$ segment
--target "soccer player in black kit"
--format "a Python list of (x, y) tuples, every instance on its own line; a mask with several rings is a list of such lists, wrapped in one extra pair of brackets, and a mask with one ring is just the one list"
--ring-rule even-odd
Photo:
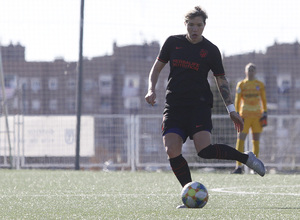
[[(243, 131), (243, 120), (236, 112), (232, 101), (228, 83), (225, 74), (219, 49), (212, 43), (201, 35), (205, 27), (207, 17), (206, 12), (197, 6), (185, 16), (185, 24), (187, 28), (187, 34), (171, 36), (166, 40), (149, 74), (149, 82), (148, 91), (145, 98), (149, 104), (154, 105), (156, 97), (155, 88), (160, 72), (169, 61), (170, 71), (166, 93), (166, 100), (163, 115), (162, 129), (163, 141), (173, 172), (182, 186), (192, 181), (189, 167), (187, 162), (182, 155), (182, 146), (188, 137), (193, 141), (199, 157), (207, 159), (222, 159), (235, 160), (247, 165), (261, 176), (264, 176), (265, 172), (264, 164), (251, 152), (241, 153), (234, 148), (224, 144), (211, 144), (211, 137), (212, 124), (211, 115), (211, 109), (213, 105), (213, 96), (207, 79), (210, 69), (215, 77), (215, 80), (230, 117), (234, 124), (238, 132)], [(182, 205), (176, 208), (183, 208), (186, 206)]]

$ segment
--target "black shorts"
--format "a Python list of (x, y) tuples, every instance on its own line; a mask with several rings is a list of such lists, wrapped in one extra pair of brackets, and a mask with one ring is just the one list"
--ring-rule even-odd
[(194, 134), (200, 131), (206, 131), (211, 132), (212, 128), (213, 128), (212, 124), (211, 115), (211, 107), (204, 105), (202, 106), (174, 107), (164, 109), (162, 127), (162, 134), (163, 136), (168, 133), (175, 133), (181, 136), (184, 144), (188, 136), (192, 140)]

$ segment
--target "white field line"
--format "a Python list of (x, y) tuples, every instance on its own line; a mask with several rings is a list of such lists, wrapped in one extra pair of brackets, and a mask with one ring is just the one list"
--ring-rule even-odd
[(251, 187), (256, 189), (254, 190), (256, 191), (246, 191), (242, 189), (249, 189), (249, 187), (235, 187), (221, 188), (217, 188), (211, 189), (208, 191), (223, 193), (236, 194), (247, 195), (251, 194), (252, 195), (270, 195), (289, 196), (300, 196), (300, 190), (298, 190), (294, 193), (275, 192), (273, 193), (263, 192), (259, 192), (259, 189), (274, 188), (300, 188), (300, 185), (283, 185), (285, 186), (280, 185), (274, 186), (265, 186)]
[(0, 195), (0, 198), (11, 197), (19, 198), (22, 197), (124, 197), (128, 196), (133, 197), (138, 197), (142, 196), (149, 197), (171, 196), (179, 196), (180, 194), (169, 193), (163, 194), (162, 193), (158, 194), (142, 194), (138, 193), (134, 194), (124, 194), (120, 193), (112, 194), (105, 193), (103, 194), (30, 194), (6, 195)]
[[(140, 193), (135, 193), (129, 194), (117, 193), (113, 194), (109, 193), (88, 194), (76, 194), (68, 193), (54, 194), (56, 193), (50, 194), (27, 194), (23, 193), (25, 194), (14, 194), (0, 195), (0, 198), (15, 197), (15, 198), (28, 197), (122, 197), (126, 196), (135, 197), (143, 196), (148, 197), (173, 196), (179, 196), (180, 194), (179, 192), (178, 194), (172, 193), (161, 193), (157, 194), (151, 193), (152, 194)], [(300, 185), (283, 185), (269, 186), (265, 185), (267, 186), (250, 187), (241, 187), (243, 186), (236, 187), (216, 188), (208, 189), (209, 193), (211, 192), (224, 193), (232, 194), (249, 195), (272, 195), (277, 196), (275, 195), (284, 196), (300, 196), (300, 189), (293, 193), (276, 192), (274, 193), (262, 192), (258, 192), (259, 189), (274, 188), (300, 188)], [(248, 189), (247, 191), (245, 190)]]

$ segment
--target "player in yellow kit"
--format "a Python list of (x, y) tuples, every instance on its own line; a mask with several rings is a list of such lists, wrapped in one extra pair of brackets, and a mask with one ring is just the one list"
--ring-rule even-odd
[[(242, 132), (238, 133), (238, 136), (236, 145), (236, 149), (241, 152), (244, 152), (244, 143), (250, 128), (251, 128), (252, 134), (253, 153), (258, 157), (259, 155), (259, 142), (260, 134), (262, 131), (262, 127), (267, 125), (267, 105), (265, 89), (264, 83), (260, 81), (255, 78), (256, 72), (256, 66), (252, 63), (248, 63), (245, 68), (245, 79), (241, 81), (237, 84), (235, 102), (236, 112), (240, 114), (244, 121), (244, 127)], [(237, 161), (235, 170), (231, 173), (236, 174), (243, 174), (242, 163)]]

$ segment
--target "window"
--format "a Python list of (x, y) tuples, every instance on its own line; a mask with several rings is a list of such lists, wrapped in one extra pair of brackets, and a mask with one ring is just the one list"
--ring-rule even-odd
[(110, 111), (111, 109), (111, 99), (107, 97), (101, 97), (100, 100), (100, 109), (103, 110)]
[(23, 89), (24, 90), (28, 89), (28, 79), (26, 78), (19, 78), (19, 89)]
[(73, 79), (69, 79), (67, 82), (67, 88), (71, 90), (76, 88), (76, 81)]
[(58, 82), (57, 78), (49, 78), (48, 84), (49, 90), (57, 90), (58, 86)]
[(99, 84), (100, 94), (106, 95), (110, 95), (112, 92), (112, 76), (110, 75), (101, 75), (99, 78)]
[(35, 92), (39, 91), (41, 88), (41, 82), (39, 78), (32, 78), (31, 81), (31, 89)]
[(292, 83), (291, 75), (289, 74), (280, 74), (277, 78), (278, 91), (283, 94), (285, 93), (289, 93), (289, 91), (291, 87), (291, 81)]
[(6, 75), (4, 76), (5, 86), (7, 88), (16, 88), (16, 83), (17, 79), (16, 81), (16, 76), (12, 75)]
[[(17, 76), (11, 75), (4, 75), (4, 79), (5, 87), (6, 98), (8, 99), (12, 98), (15, 94), (17, 85), (16, 82), (17, 82), (16, 77)], [(2, 98), (2, 91), (0, 88), (0, 95)]]
[(39, 110), (40, 108), (40, 101), (38, 100), (33, 100), (32, 103), (32, 109), (35, 110)]
[(139, 76), (137, 75), (127, 75), (129, 76), (125, 76), (124, 82), (123, 93), (123, 97), (127, 98), (128, 97), (136, 97), (140, 94), (138, 94), (140, 85)]
[(139, 89), (140, 85), (140, 77), (137, 75), (126, 75), (124, 81), (124, 85), (122, 94), (125, 100), (124, 101), (124, 106), (126, 109), (135, 110), (139, 109), (140, 107)]
[(66, 107), (68, 111), (74, 112), (75, 110), (75, 106), (76, 108), (75, 103), (76, 105), (74, 98), (70, 99), (67, 99), (66, 102)]

